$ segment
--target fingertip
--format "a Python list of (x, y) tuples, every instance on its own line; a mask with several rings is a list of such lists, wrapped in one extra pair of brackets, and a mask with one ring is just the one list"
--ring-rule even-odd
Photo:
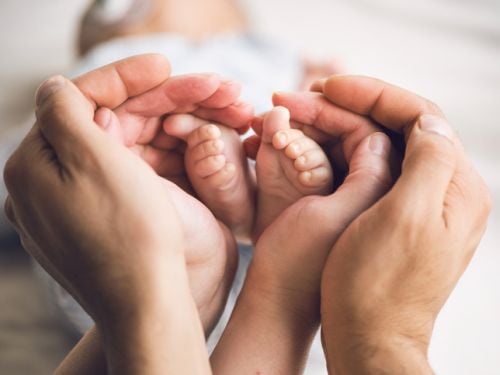
[(260, 146), (261, 140), (259, 136), (255, 135), (250, 137), (243, 141), (244, 150), (247, 157), (253, 160), (255, 160)]
[(162, 54), (158, 53), (149, 53), (151, 54), (141, 55), (144, 57), (138, 56), (136, 57), (139, 58), (148, 58), (150, 61), (150, 69), (154, 69), (155, 70), (153, 71), (162, 72), (166, 75), (170, 75), (171, 70), (171, 66), (170, 62), (167, 57)]
[(38, 107), (42, 105), (55, 93), (61, 89), (66, 85), (67, 80), (64, 76), (60, 75), (56, 75), (46, 80), (41, 84), (37, 90), (35, 97), (35, 102)]
[(323, 93), (325, 82), (326, 84), (327, 78), (323, 78), (316, 81), (311, 84), (310, 91), (314, 92)]
[(105, 107), (101, 107), (95, 112), (94, 119), (95, 123), (101, 128), (105, 130), (109, 127), (111, 120), (111, 110)]
[(452, 128), (448, 122), (444, 118), (434, 115), (429, 114), (421, 115), (418, 120), (418, 124), (420, 129), (424, 132), (436, 134), (445, 138), (452, 142), (455, 136), (455, 134)]
[(368, 150), (375, 155), (385, 158), (389, 156), (391, 146), (391, 142), (388, 136), (381, 132), (376, 132), (368, 137), (367, 142)]
[(282, 104), (283, 99), (286, 98), (287, 94), (286, 92), (273, 92), (272, 97), (272, 102), (274, 106), (276, 106), (280, 105), (281, 102)]
[(257, 135), (262, 135), (263, 127), (263, 117), (255, 117), (251, 120), (250, 125), (250, 126)]

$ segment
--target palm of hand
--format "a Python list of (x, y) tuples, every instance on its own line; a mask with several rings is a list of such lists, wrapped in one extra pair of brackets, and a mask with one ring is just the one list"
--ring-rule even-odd
[[(191, 289), (205, 329), (209, 330), (215, 323), (223, 307), (232, 282), (237, 263), (236, 244), (233, 236), (227, 227), (217, 220), (207, 207), (190, 194), (192, 188), (184, 167), (184, 147), (181, 141), (166, 134), (162, 129), (165, 113), (169, 106), (164, 103), (165, 99), (163, 91), (170, 93), (170, 113), (194, 113), (202, 117), (218, 119), (222, 115), (236, 126), (249, 120), (252, 114), (251, 108), (233, 105), (240, 92), (230, 84), (210, 82), (209, 76), (181, 76), (177, 84), (174, 77), (168, 80), (170, 86), (162, 90), (156, 89), (130, 100), (114, 110), (102, 108), (96, 112), (95, 121), (111, 137), (126, 147), (150, 166), (158, 175), (159, 181), (167, 195), (171, 197), (180, 218), (186, 245), (185, 255)], [(193, 88), (193, 84), (185, 81), (191, 78), (197, 85), (194, 90), (187, 92), (178, 92), (185, 86)], [(164, 233), (168, 236), (168, 227)]]

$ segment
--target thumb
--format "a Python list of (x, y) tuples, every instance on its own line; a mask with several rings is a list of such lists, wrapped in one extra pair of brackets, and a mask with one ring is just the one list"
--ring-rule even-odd
[(55, 76), (44, 82), (38, 90), (36, 100), (37, 108), (36, 112), (37, 120), (41, 133), (54, 150), (61, 164), (65, 166), (78, 165), (83, 160), (82, 155), (92, 155), (97, 148), (106, 140), (104, 134), (95, 124), (93, 120), (94, 114), (94, 107), (72, 82), (61, 76)]
[(327, 226), (318, 226), (319, 232), (314, 234), (319, 238), (329, 238), (332, 246), (345, 229), (360, 215), (380, 199), (391, 188), (393, 180), (390, 167), (390, 159), (391, 143), (388, 137), (383, 133), (377, 132), (365, 138), (354, 151), (349, 167), (349, 173), (344, 182), (334, 194), (322, 198), (320, 202), (322, 211), (321, 222), (331, 223)]
[(383, 132), (377, 132), (365, 138), (358, 146), (355, 150), (349, 164), (349, 172), (344, 182), (339, 188), (330, 198), (337, 201), (336, 212), (331, 213), (342, 220), (345, 228), (358, 216), (369, 208), (383, 196), (390, 188), (393, 182), (390, 165), (391, 143), (389, 138)]
[(434, 115), (423, 115), (418, 119), (409, 136), (406, 149), (406, 154), (403, 162), (402, 173), (391, 193), (391, 197), (402, 197), (405, 201), (404, 206), (413, 211), (418, 210), (424, 210), (426, 214), (430, 214), (429, 210), (436, 210), (438, 214), (442, 212), (443, 204), (450, 182), (454, 174), (457, 162), (458, 147), (456, 147), (456, 135), (446, 120)]
[(112, 139), (116, 141), (120, 144), (126, 145), (126, 141), (124, 133), (119, 120), (116, 114), (111, 109), (104, 107), (100, 107), (95, 113), (94, 121), (104, 132), (106, 134)]

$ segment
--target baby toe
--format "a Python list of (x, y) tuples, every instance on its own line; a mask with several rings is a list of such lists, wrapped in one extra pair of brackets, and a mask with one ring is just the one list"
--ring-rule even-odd
[(328, 159), (322, 150), (320, 148), (311, 150), (305, 152), (296, 158), (294, 162), (294, 166), (296, 170), (301, 172), (310, 170), (321, 166), (324, 164), (328, 163)]
[(279, 107), (274, 108), (264, 116), (262, 127), (262, 136), (263, 142), (267, 143), (271, 143), (274, 134), (279, 131), (285, 131), (290, 129), (290, 114), (287, 108), (277, 106)]
[(227, 162), (221, 169), (215, 173), (211, 175), (206, 178), (206, 182), (216, 189), (220, 190), (224, 190), (231, 187), (235, 177), (237, 173), (237, 168), (235, 164)]
[(187, 151), (190, 153), (190, 159), (197, 162), (210, 156), (216, 156), (221, 154), (224, 152), (225, 144), (222, 139), (213, 139), (215, 140), (210, 140), (200, 143)]
[(308, 151), (316, 149), (318, 147), (316, 143), (307, 137), (304, 136), (292, 142), (286, 147), (285, 152), (286, 156), (292, 159), (296, 159), (303, 154)]
[(301, 172), (298, 177), (300, 183), (307, 187), (328, 187), (332, 185), (332, 172), (330, 168), (323, 166), (307, 171)]
[(195, 130), (189, 135), (187, 139), (188, 147), (193, 147), (207, 141), (216, 139), (221, 137), (221, 131), (217, 125), (211, 124), (207, 124), (202, 126), (201, 126)]
[(219, 171), (224, 167), (226, 163), (226, 159), (224, 155), (218, 155), (214, 156), (210, 156), (203, 159), (197, 162), (194, 167), (195, 171), (200, 177), (204, 178), (209, 176)]
[(288, 146), (292, 143), (305, 137), (303, 132), (301, 130), (293, 129), (287, 129), (289, 130), (284, 130), (276, 132), (273, 136), (272, 141), (273, 147), (278, 150), (282, 150)]

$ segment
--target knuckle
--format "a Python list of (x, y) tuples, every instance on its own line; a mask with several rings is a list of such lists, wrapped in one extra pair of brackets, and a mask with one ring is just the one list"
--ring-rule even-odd
[(64, 106), (64, 102), (62, 98), (54, 94), (44, 102), (44, 104), (38, 108), (37, 107), (36, 114), (37, 121), (41, 128), (45, 128), (53, 123), (58, 121), (60, 115), (67, 112), (67, 108)]
[[(440, 138), (431, 136), (425, 138), (421, 143), (418, 148), (418, 157), (420, 158), (427, 159), (430, 163), (435, 164), (439, 164), (444, 166), (453, 167), (455, 163), (454, 149), (452, 144), (448, 142), (443, 142)], [(412, 156), (410, 155), (409, 160)]]
[(439, 106), (434, 102), (430, 100), (426, 99), (425, 102), (425, 107), (424, 111), (427, 113), (429, 113), (441, 115), (443, 114), (443, 112)]
[(8, 191), (13, 192), (11, 191), (16, 191), (22, 176), (22, 169), (19, 165), (18, 159), (14, 153), (8, 160), (4, 168), (3, 175), (4, 181)]

